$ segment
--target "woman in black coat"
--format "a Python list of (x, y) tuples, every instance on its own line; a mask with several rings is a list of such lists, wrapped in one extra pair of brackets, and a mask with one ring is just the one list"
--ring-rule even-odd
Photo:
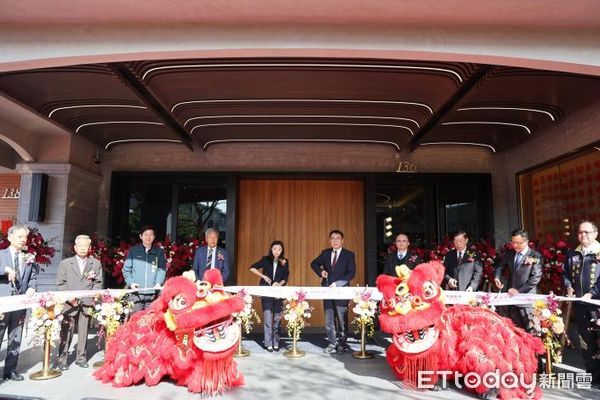
[[(270, 245), (269, 255), (261, 258), (261, 260), (255, 263), (250, 267), (250, 271), (261, 278), (259, 286), (282, 286), (287, 284), (289, 273), (289, 265), (288, 261), (284, 256), (284, 244), (280, 241), (275, 241)], [(270, 297), (261, 297), (261, 302), (263, 310), (264, 332), (264, 342), (265, 346), (269, 352), (275, 351), (279, 351), (279, 343), (280, 337), (279, 333), (280, 323), (282, 316), (282, 299)]]

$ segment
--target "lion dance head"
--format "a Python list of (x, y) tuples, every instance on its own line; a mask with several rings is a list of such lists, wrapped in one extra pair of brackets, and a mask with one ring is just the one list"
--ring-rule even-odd
[(218, 269), (207, 270), (202, 281), (194, 282), (193, 274), (171, 278), (166, 282), (160, 295), (148, 309), (134, 314), (128, 322), (119, 328), (109, 342), (103, 367), (96, 371), (95, 376), (105, 382), (111, 382), (116, 386), (129, 386), (143, 381), (150, 386), (158, 384), (163, 377), (168, 376), (180, 385), (187, 386), (190, 391), (214, 394), (244, 383), (232, 356), (240, 339), (240, 330), (232, 315), (244, 309), (245, 301), (239, 296), (224, 292), (221, 274)]

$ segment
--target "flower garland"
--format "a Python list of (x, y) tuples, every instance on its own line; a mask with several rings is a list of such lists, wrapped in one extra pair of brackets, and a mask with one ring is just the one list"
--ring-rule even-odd
[(364, 290), (356, 292), (353, 301), (355, 305), (352, 310), (355, 315), (352, 323), (356, 326), (355, 333), (359, 333), (361, 326), (364, 325), (367, 332), (367, 337), (372, 337), (374, 333), (374, 318), (377, 308), (377, 302), (371, 298), (373, 293), (366, 287)]
[(98, 333), (99, 337), (105, 336), (108, 338), (112, 336), (121, 324), (125, 322), (126, 318), (130, 315), (133, 308), (133, 303), (127, 299), (127, 294), (117, 297), (111, 295), (111, 294), (107, 292), (103, 294), (97, 295), (94, 299), (94, 305), (90, 312), (90, 316), (97, 321), (100, 326), (100, 329)]
[(306, 319), (311, 317), (313, 309), (306, 300), (306, 292), (300, 290), (285, 299), (284, 304), (284, 319), (286, 323), (289, 336), (295, 341), (299, 340), (301, 330), (307, 325)]
[(530, 322), (530, 326), (536, 335), (541, 337), (545, 347), (550, 353), (553, 363), (561, 362), (562, 357), (561, 351), (562, 347), (559, 336), (564, 333), (564, 324), (563, 320), (560, 316), (562, 313), (558, 302), (555, 298), (554, 294), (550, 294), (545, 301), (541, 300), (535, 301), (532, 307), (532, 312), (533, 316)]
[(246, 334), (250, 333), (253, 321), (255, 323), (259, 323), (262, 321), (253, 306), (253, 299), (251, 295), (249, 295), (245, 289), (241, 289), (238, 294), (245, 302), (245, 306), (243, 310), (238, 313), (233, 314), (237, 321), (241, 324), (242, 328)]
[(30, 327), (33, 331), (31, 342), (34, 346), (43, 345), (46, 339), (53, 341), (58, 340), (60, 336), (61, 324), (63, 317), (62, 313), (64, 308), (64, 302), (61, 298), (50, 293), (42, 293), (39, 298), (38, 305), (32, 310), (30, 322)]

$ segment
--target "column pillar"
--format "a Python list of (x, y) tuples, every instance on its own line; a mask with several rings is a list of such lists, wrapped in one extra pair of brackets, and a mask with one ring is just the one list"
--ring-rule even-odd
[[(66, 257), (73, 254), (73, 239), (79, 234), (91, 234), (96, 231), (97, 219), (98, 199), (101, 176), (71, 164), (65, 163), (23, 163), (17, 165), (17, 169), (21, 175), (21, 192), (17, 217), (18, 223), (37, 227), (49, 244), (56, 249), (56, 253), (51, 264), (40, 273), (39, 284), (39, 291), (53, 290), (55, 286), (57, 268), (60, 261)], [(32, 199), (32, 177), (33, 173), (43, 173), (49, 175), (46, 201), (45, 220), (40, 222), (29, 221), (29, 209)]]

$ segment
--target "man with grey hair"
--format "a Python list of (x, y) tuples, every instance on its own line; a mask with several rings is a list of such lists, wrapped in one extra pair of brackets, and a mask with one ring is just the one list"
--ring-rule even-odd
[[(37, 279), (39, 268), (34, 255), (26, 253), (27, 248), (25, 246), (29, 232), (28, 226), (22, 225), (13, 225), (8, 231), (9, 247), (0, 251), (0, 271), (6, 278), (0, 282), (0, 296), (17, 295), (25, 294), (32, 297), (37, 289)], [(22, 330), (27, 310), (19, 310), (6, 313), (0, 323), (0, 344), (8, 328), (8, 343), (7, 354), (4, 366), (3, 376), (4, 380), (21, 381), (25, 378), (16, 371), (22, 336)]]
[[(59, 264), (57, 275), (57, 290), (61, 291), (72, 290), (95, 290), (102, 289), (103, 276), (101, 262), (93, 257), (89, 257), (91, 239), (86, 235), (80, 235), (75, 238), (75, 256), (65, 259)], [(68, 369), (67, 359), (70, 346), (72, 341), (75, 324), (77, 321), (78, 329), (76, 364), (83, 369), (88, 367), (86, 352), (89, 321), (89, 308), (93, 306), (91, 298), (67, 300), (63, 315), (63, 320), (61, 325), (60, 340), (58, 351), (58, 368), (64, 371)]]
[(219, 237), (219, 233), (215, 228), (210, 228), (205, 231), (205, 236), (206, 246), (199, 247), (196, 251), (193, 262), (193, 268), (197, 279), (202, 279), (203, 275), (206, 270), (216, 268), (221, 271), (223, 282), (226, 282), (229, 275), (229, 265), (228, 254), (226, 250), (217, 246)]

